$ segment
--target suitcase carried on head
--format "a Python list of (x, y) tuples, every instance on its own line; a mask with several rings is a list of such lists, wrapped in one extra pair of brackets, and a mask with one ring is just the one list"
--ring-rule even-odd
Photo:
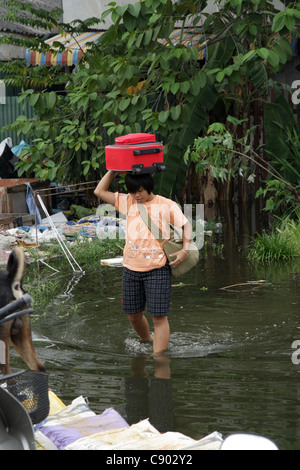
[(134, 133), (122, 136), (115, 139), (115, 145), (109, 145), (105, 147), (106, 163), (107, 170), (112, 170), (123, 173), (130, 172), (135, 175), (165, 171), (165, 167), (163, 159), (163, 145), (161, 142), (157, 142), (155, 134), (139, 133)]

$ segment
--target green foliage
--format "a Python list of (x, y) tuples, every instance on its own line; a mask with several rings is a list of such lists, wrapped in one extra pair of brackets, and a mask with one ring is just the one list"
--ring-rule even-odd
[(271, 161), (274, 168), (287, 180), (293, 185), (297, 187), (300, 185), (300, 129), (294, 117), (293, 111), (281, 93), (277, 91), (276, 100), (272, 103), (268, 103), (265, 108), (265, 113), (264, 120), (266, 136), (266, 144), (268, 153), (268, 157)]
[[(98, 178), (105, 169), (104, 146), (116, 136), (133, 132), (153, 132), (164, 141), (167, 171), (158, 177), (159, 191), (168, 197), (184, 184), (187, 166), (183, 159), (184, 151), (210, 125), (210, 111), (226, 113), (235, 104), (235, 115), (239, 117), (241, 108), (247, 113), (257, 91), (263, 96), (269, 91), (269, 69), (276, 73), (291, 57), (291, 47), (285, 36), (293, 30), (293, 25), (299, 14), (299, 6), (291, 7), (282, 16), (268, 1), (244, 0), (230, 0), (220, 5), (218, 12), (208, 15), (204, 11), (208, 1), (183, 0), (179, 2), (168, 0), (144, 0), (121, 6), (112, 1), (100, 19), (93, 18), (68, 25), (60, 23), (58, 11), (45, 14), (26, 3), (8, 0), (7, 4), (11, 6), (10, 19), (19, 20), (21, 10), (30, 13), (30, 23), (47, 24), (49, 31), (54, 24), (60, 32), (74, 33), (85, 30), (96, 22), (104, 22), (109, 16), (113, 24), (89, 50), (71, 75), (67, 77), (62, 68), (48, 68), (49, 78), (42, 67), (4, 66), (8, 81), (22, 84), (26, 88), (19, 99), (29, 101), (37, 114), (32, 120), (21, 115), (12, 127), (33, 141), (30, 155), (23, 155), (19, 167), (19, 175), (32, 173), (41, 178), (62, 181), (75, 181)], [(188, 47), (183, 43), (185, 24), (192, 25), (201, 36), (198, 43)], [(181, 23), (181, 39), (175, 46), (170, 39), (171, 32)], [(40, 47), (32, 41), (30, 47), (46, 52), (48, 46), (42, 41)], [(199, 60), (199, 54), (206, 48), (206, 60)]]
[[(185, 163), (193, 162), (198, 173), (202, 175), (209, 166), (213, 176), (217, 180), (223, 182), (227, 181), (238, 176), (247, 179), (248, 183), (253, 183), (256, 176), (254, 170), (257, 165), (269, 175), (264, 184), (257, 192), (256, 197), (263, 196), (266, 201), (265, 210), (276, 213), (283, 212), (292, 216), (298, 210), (300, 198), (300, 133), (296, 126), (293, 130), (286, 129), (286, 140), (281, 142), (281, 147), (284, 151), (277, 151), (270, 161), (251, 149), (250, 140), (253, 130), (249, 128), (241, 139), (234, 138), (236, 126), (240, 126), (243, 122), (229, 115), (225, 124), (217, 122), (209, 126), (206, 135), (195, 139), (193, 145), (189, 146), (184, 156)], [(233, 130), (229, 131), (229, 126), (233, 126)], [(275, 141), (278, 136), (274, 135)]]
[[(272, 177), (268, 180), (266, 180), (264, 186), (257, 192), (257, 196), (263, 195), (266, 201), (266, 210), (276, 213), (283, 212), (293, 218), (298, 213), (300, 200), (299, 196), (300, 192), (300, 133), (298, 128), (291, 129), (279, 126), (278, 123), (275, 123), (275, 129), (282, 131), (282, 136), (279, 140), (279, 145), (275, 151), (277, 153), (272, 153), (270, 163), (273, 167), (275, 172), (279, 175), (281, 175), (281, 179), (275, 179)], [(275, 142), (278, 136), (278, 132), (274, 137)]]
[(277, 213), (284, 212), (292, 216), (297, 212), (299, 205), (300, 183), (300, 131), (299, 126), (296, 121), (292, 110), (286, 100), (276, 86), (276, 100), (272, 103), (268, 103), (265, 107), (264, 126), (266, 137), (266, 151), (269, 164), (273, 169), (273, 172), (280, 176), (281, 180), (275, 179), (272, 175), (265, 183), (264, 187), (259, 190), (258, 195), (263, 194), (267, 199), (266, 209)]
[(285, 183), (279, 180), (275, 179), (271, 179), (265, 182), (264, 187), (262, 187), (257, 191), (256, 196), (258, 197), (262, 195), (265, 201), (266, 201), (265, 210), (277, 214), (281, 212), (292, 215), (297, 209), (299, 204), (295, 196), (294, 192), (288, 189)]
[(195, 164), (196, 171), (202, 176), (209, 165), (212, 172), (213, 177), (222, 182), (231, 180), (229, 178), (234, 178), (238, 175), (247, 177), (249, 182), (253, 182), (254, 177), (251, 167), (251, 162), (255, 159), (251, 155), (251, 149), (249, 143), (249, 137), (253, 129), (248, 129), (242, 139), (234, 138), (234, 130), (231, 134), (229, 130), (229, 125), (238, 126), (242, 124), (242, 121), (228, 115), (226, 124), (218, 122), (210, 125), (205, 136), (196, 138), (192, 145), (188, 147), (184, 157), (186, 164), (189, 160)]

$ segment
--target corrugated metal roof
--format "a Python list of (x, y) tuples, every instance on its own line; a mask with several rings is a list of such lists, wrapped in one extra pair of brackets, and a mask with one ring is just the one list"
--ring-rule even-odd
[[(16, 22), (12, 22), (7, 20), (0, 20), (0, 32), (15, 34), (20, 34), (25, 36), (36, 37), (42, 37), (46, 35), (49, 37), (49, 30), (38, 27), (33, 27)], [(54, 8), (58, 8), (62, 9), (62, 0), (37, 0), (29, 2), (37, 9), (43, 9), (49, 11), (53, 10)], [(8, 12), (9, 6), (0, 6), (0, 18), (4, 17)], [(25, 11), (20, 11), (19, 15), (24, 18), (31, 16)], [(55, 29), (50, 34), (55, 34)]]

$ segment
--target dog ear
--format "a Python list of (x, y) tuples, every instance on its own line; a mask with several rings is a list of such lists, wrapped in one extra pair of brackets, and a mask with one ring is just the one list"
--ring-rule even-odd
[(12, 252), (9, 258), (7, 265), (8, 278), (11, 284), (11, 286), (15, 299), (21, 298), (24, 294), (21, 286), (24, 275), (26, 264), (24, 252), (22, 248), (16, 247)]
[(13, 249), (9, 257), (6, 268), (8, 273), (8, 277), (9, 279), (13, 279), (17, 271), (18, 267), (18, 262), (16, 253), (16, 249)]

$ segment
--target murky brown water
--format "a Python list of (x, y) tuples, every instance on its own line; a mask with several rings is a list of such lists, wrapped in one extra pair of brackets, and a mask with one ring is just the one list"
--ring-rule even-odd
[[(229, 244), (226, 240), (222, 258), (208, 253), (207, 258), (201, 260), (197, 268), (183, 277), (184, 286), (173, 286), (170, 316), (171, 336), (168, 354), (171, 376), (168, 380), (155, 377), (157, 364), (151, 356), (151, 347), (140, 343), (130, 327), (126, 316), (121, 313), (121, 268), (101, 267), (78, 278), (68, 271), (58, 274), (59, 288), (55, 302), (47, 307), (44, 314), (36, 312), (33, 318), (34, 343), (39, 356), (45, 363), (50, 374), (50, 385), (57, 395), (68, 404), (79, 395), (87, 396), (91, 407), (97, 414), (112, 406), (131, 424), (147, 417), (161, 431), (171, 430), (180, 432), (197, 439), (217, 430), (225, 436), (235, 432), (256, 433), (271, 438), (282, 449), (300, 448), (300, 365), (292, 363), (293, 341), (300, 339), (299, 292), (300, 287), (293, 279), (294, 263), (265, 266), (252, 265), (240, 257), (235, 241)], [(269, 285), (253, 290), (244, 287), (239, 293), (219, 290), (228, 285), (265, 279)], [(13, 356), (13, 368), (23, 368), (22, 360)]]

